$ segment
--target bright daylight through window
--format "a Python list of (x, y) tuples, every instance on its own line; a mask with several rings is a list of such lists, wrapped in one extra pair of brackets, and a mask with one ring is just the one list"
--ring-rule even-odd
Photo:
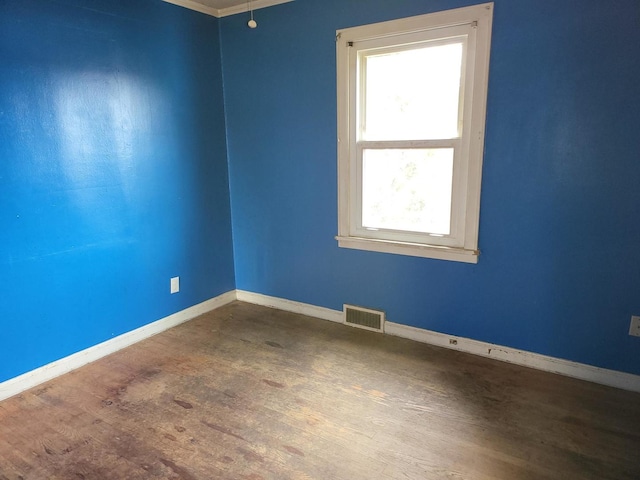
[(339, 221), (338, 242), (343, 247), (476, 263), (478, 254), (479, 206), (491, 28), (493, 5), (492, 3), (337, 31), (338, 149)]

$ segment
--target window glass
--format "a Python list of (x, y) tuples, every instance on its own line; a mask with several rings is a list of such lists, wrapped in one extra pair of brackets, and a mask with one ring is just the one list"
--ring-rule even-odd
[(451, 204), (454, 149), (448, 148), (432, 149), (368, 149), (363, 152), (362, 227), (374, 229), (387, 229), (445, 235), (450, 233)]
[(378, 54), (363, 52), (361, 66), (365, 81), (360, 110), (364, 113), (363, 132), (363, 139), (369, 140), (408, 139), (433, 139), (458, 137), (460, 88), (461, 78), (463, 46), (462, 40), (451, 44), (415, 47), (397, 52)]

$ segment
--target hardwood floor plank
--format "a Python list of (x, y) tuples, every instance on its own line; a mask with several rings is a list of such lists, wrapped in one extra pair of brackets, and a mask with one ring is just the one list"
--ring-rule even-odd
[(316, 479), (466, 479), (470, 480), (583, 479), (640, 479), (640, 395), (563, 377), (263, 307), (235, 302), (114, 354), (0, 404), (0, 479), (245, 479), (249, 480)]

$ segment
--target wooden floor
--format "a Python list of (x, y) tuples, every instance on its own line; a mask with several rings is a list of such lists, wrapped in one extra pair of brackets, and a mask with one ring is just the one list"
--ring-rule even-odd
[(0, 403), (0, 479), (109, 479), (124, 480), (147, 479), (332, 479), (454, 479), (488, 480), (549, 479), (640, 479), (640, 395), (339, 325), (298, 315), (236, 302), (6, 401)]

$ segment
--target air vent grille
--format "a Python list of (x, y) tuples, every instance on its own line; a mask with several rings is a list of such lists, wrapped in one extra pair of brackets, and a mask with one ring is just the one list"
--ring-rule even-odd
[(374, 331), (383, 332), (384, 328), (385, 316), (384, 312), (345, 304), (344, 307), (344, 323), (348, 325)]

